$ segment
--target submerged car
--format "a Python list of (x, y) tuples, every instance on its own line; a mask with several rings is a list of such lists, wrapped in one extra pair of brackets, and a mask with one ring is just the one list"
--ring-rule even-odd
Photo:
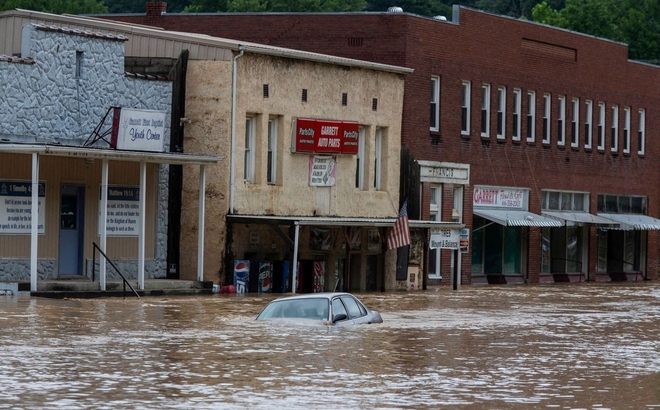
[(286, 297), (277, 299), (269, 303), (255, 319), (260, 320), (275, 320), (279, 319), (320, 321), (331, 325), (342, 326), (357, 324), (383, 323), (382, 317), (379, 313), (368, 308), (352, 294), (340, 292), (332, 292), (330, 293), (317, 293)]

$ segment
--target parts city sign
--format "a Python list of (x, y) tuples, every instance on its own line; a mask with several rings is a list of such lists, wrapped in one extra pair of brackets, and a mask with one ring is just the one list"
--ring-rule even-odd
[(358, 122), (299, 118), (294, 118), (293, 125), (292, 152), (296, 153), (313, 154), (357, 154), (358, 150), (359, 125)]

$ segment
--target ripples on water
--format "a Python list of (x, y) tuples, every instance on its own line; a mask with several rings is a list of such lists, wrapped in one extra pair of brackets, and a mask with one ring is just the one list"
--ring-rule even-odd
[(78, 408), (101, 409), (134, 408), (310, 408), (314, 409), (359, 408), (565, 409), (660, 409), (660, 285), (646, 284), (595, 284), (499, 287), (466, 287), (457, 292), (444, 288), (422, 292), (361, 294), (366, 304), (381, 313), (386, 323), (349, 328), (288, 326), (254, 321), (254, 317), (273, 296), (214, 296), (126, 299), (55, 300), (22, 296), (0, 296), (0, 408)]

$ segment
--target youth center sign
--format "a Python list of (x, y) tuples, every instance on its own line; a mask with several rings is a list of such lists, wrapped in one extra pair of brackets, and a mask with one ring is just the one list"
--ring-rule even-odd
[(114, 107), (111, 146), (116, 149), (140, 151), (164, 152), (164, 137), (166, 113), (162, 111), (146, 110)]
[(348, 121), (326, 120), (302, 118), (294, 118), (293, 125), (292, 152), (296, 153), (315, 154), (347, 154), (354, 155), (358, 153), (359, 125), (357, 122)]
[[(0, 180), (0, 234), (7, 235), (13, 234), (24, 235), (31, 235), (32, 211), (32, 183), (27, 181), (20, 181)], [(46, 182), (39, 182), (38, 203), (38, 234), (45, 234), (45, 204)]]

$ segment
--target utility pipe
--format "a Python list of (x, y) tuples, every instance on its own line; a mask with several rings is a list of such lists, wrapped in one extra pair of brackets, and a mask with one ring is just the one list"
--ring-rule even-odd
[(236, 137), (235, 133), (236, 127), (236, 116), (237, 82), (237, 59), (243, 56), (244, 52), (243, 46), (239, 45), (238, 49), (239, 53), (233, 58), (232, 79), (232, 102), (231, 137), (230, 182), (230, 203), (229, 214), (234, 214), (234, 200), (235, 178), (235, 155)]

